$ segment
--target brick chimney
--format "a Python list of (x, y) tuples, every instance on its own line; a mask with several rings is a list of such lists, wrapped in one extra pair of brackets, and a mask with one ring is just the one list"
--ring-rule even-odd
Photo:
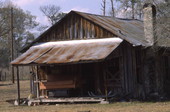
[(156, 42), (156, 37), (154, 31), (155, 31), (156, 17), (156, 8), (153, 4), (149, 3), (146, 3), (143, 7), (144, 19), (143, 17), (144, 25), (144, 30), (145, 36), (144, 34), (145, 38), (146, 42), (147, 40), (148, 46), (151, 46), (155, 44)]

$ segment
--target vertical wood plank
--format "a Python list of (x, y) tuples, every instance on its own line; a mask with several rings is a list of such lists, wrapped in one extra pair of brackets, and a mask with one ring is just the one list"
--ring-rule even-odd
[(75, 39), (75, 19), (72, 15), (72, 39)]
[(84, 19), (80, 18), (80, 37), (78, 38), (83, 39), (83, 20)]
[[(36, 82), (40, 81), (39, 80), (39, 69), (37, 65), (36, 70), (36, 77), (35, 75), (36, 79)], [(36, 89), (37, 97), (38, 99), (39, 97), (39, 83), (36, 83), (36, 87), (37, 91)]]
[(94, 24), (91, 23), (91, 28), (92, 32), (91, 37), (94, 38), (95, 37), (95, 33)]
[(83, 34), (84, 32), (84, 39), (88, 38), (87, 37), (87, 29), (86, 25), (87, 27), (86, 20), (84, 20), (83, 25), (84, 25), (84, 29)]

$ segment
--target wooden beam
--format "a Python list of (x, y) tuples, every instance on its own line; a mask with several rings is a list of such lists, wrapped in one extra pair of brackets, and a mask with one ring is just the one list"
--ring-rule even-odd
[[(11, 21), (10, 26), (10, 39), (11, 37), (10, 41), (11, 45), (10, 43), (11, 55), (11, 61), (14, 60), (14, 42), (15, 40), (13, 34), (13, 9), (11, 6), (11, 11), (10, 9), (11, 13), (10, 23)], [(12, 79), (12, 83), (15, 83), (14, 72), (14, 66), (11, 66), (11, 71)]]
[(17, 71), (17, 97), (18, 105), (20, 105), (20, 88), (19, 75), (19, 71), (18, 66), (16, 67)]
[[(37, 93), (37, 97), (38, 99), (40, 95), (39, 92), (39, 83), (36, 84)], [(39, 74), (38, 70), (38, 66), (36, 66), (36, 81), (39, 81), (38, 72)]]
[(104, 83), (105, 93), (106, 97), (106, 101), (108, 101), (108, 93), (107, 82), (107, 78), (106, 74), (107, 76), (106, 71), (106, 63), (104, 61), (103, 66), (103, 73)]
[(33, 66), (31, 66), (30, 79), (30, 93), (33, 94), (34, 94), (34, 73)]

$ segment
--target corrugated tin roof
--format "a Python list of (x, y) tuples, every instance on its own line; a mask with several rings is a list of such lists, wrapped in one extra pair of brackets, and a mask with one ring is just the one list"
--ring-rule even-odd
[(123, 19), (115, 18), (107, 16), (103, 16), (91, 14), (85, 13), (74, 11), (76, 13), (80, 15), (94, 23), (97, 24), (102, 27), (114, 34), (123, 39), (124, 39), (135, 46), (139, 46), (140, 45), (145, 46), (149, 46), (149, 45), (145, 39), (144, 36), (144, 31), (143, 22), (139, 20), (129, 19)]
[[(143, 21), (132, 19), (125, 19), (115, 18), (108, 16), (95, 15), (93, 14), (85, 13), (74, 11), (72, 12), (74, 12), (95, 23), (116, 35), (121, 38), (127, 41), (135, 46), (137, 46), (141, 45), (146, 47), (151, 46), (151, 45), (145, 40), (144, 27)], [(166, 37), (162, 38), (160, 38), (156, 40), (157, 42), (157, 46), (164, 47), (170, 47), (170, 38)]]
[(33, 46), (28, 50), (16, 59), (10, 63), (13, 65), (38, 64), (54, 64), (67, 63), (84, 61), (101, 60), (106, 58), (122, 41), (122, 39), (118, 38), (107, 38), (105, 39), (98, 39), (80, 40), (62, 41), (52, 42), (48, 42)]
[[(141, 45), (147, 47), (151, 45), (149, 44), (148, 44), (144, 37), (144, 26), (143, 21), (131, 19), (125, 19), (115, 18), (108, 16), (104, 16), (92, 14), (80, 12), (74, 11), (72, 11), (66, 15), (61, 21), (68, 17), (72, 14), (77, 14), (92, 22), (93, 23), (98, 25), (117, 36), (127, 41), (133, 45), (135, 46), (139, 46)], [(41, 35), (34, 41), (30, 44), (22, 49), (22, 51), (24, 51), (28, 49), (31, 46), (41, 39), (44, 35), (48, 33), (56, 26), (57, 26), (60, 21), (51, 27)], [(170, 46), (169, 42), (170, 40), (169, 38), (165, 39), (163, 38), (157, 42), (160, 43), (156, 45), (160, 46)], [(168, 41), (168, 43), (164, 43), (166, 42), (167, 39)]]
[[(95, 24), (96, 24), (117, 36), (127, 41), (135, 46), (141, 45), (146, 46), (148, 46), (148, 44), (146, 40), (144, 38), (144, 31), (143, 22), (138, 20), (128, 19), (123, 19), (115, 18), (107, 16), (104, 16), (92, 14), (80, 12), (74, 11), (72, 11), (66, 15), (61, 21), (73, 14), (76, 14), (83, 17), (88, 20)], [(41, 39), (46, 34), (50, 32), (55, 26), (57, 26), (60, 21), (51, 27), (41, 35), (34, 41), (30, 44), (22, 49), (23, 51), (25, 50)]]

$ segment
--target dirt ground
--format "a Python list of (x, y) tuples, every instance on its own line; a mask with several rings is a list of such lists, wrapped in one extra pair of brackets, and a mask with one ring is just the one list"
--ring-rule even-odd
[[(27, 106), (14, 106), (13, 104), (13, 100), (16, 99), (17, 92), (16, 88), (16, 84), (11, 84), (11, 82), (0, 82), (0, 112), (170, 112), (170, 101), (164, 102), (119, 102), (111, 104), (69, 104), (51, 105), (32, 106), (31, 107)], [(26, 98), (29, 94), (29, 81), (21, 81), (21, 98)]]

